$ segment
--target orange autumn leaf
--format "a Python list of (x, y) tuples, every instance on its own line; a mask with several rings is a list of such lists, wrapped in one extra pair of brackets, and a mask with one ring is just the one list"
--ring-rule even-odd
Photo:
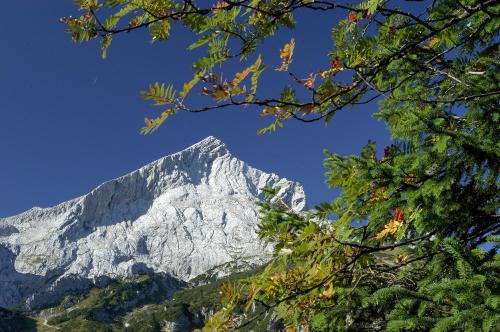
[(306, 79), (302, 80), (303, 83), (306, 88), (312, 89), (314, 88), (314, 84), (316, 76), (315, 74), (311, 73)]
[(384, 229), (375, 235), (375, 239), (378, 240), (382, 239), (388, 235), (391, 234), (395, 234), (400, 228), (405, 220), (404, 213), (403, 209), (397, 208), (394, 213), (393, 217), (385, 226), (384, 224)]
[(340, 60), (339, 57), (337, 57), (332, 61), (331, 62), (331, 69), (336, 70), (336, 69), (340, 69), (342, 65)]
[(284, 71), (288, 70), (288, 67), (292, 61), (293, 54), (295, 45), (295, 42), (293, 38), (292, 38), (290, 42), (284, 45), (284, 46), (280, 51), (280, 57), (282, 61), (282, 65), (275, 70), (279, 71)]
[(226, 8), (230, 6), (230, 4), (224, 1), (219, 1), (213, 5), (212, 9), (214, 13), (218, 11)]
[(134, 28), (140, 25), (141, 23), (141, 18), (140, 16), (137, 16), (133, 17), (130, 21), (128, 25), (129, 28)]
[(251, 71), (252, 69), (252, 67), (250, 66), (241, 72), (237, 72), (235, 75), (234, 79), (231, 81), (231, 85), (234, 86), (240, 85), (238, 84), (245, 79)]
[(280, 58), (284, 61), (290, 62), (293, 55), (294, 48), (295, 44), (293, 37), (290, 42), (290, 43), (285, 44), (285, 46), (280, 51)]
[(358, 18), (356, 13), (352, 11), (351, 10), (348, 14), (348, 20), (350, 23), (354, 23), (358, 22)]
[(397, 221), (393, 219), (391, 219), (389, 223), (384, 226), (384, 229), (375, 235), (375, 239), (378, 240), (382, 239), (388, 235), (391, 234), (395, 234), (398, 230), (400, 227), (402, 223)]

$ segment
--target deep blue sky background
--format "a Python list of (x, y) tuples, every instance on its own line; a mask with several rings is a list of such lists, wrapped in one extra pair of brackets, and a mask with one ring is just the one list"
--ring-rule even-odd
[[(303, 183), (311, 205), (334, 198), (336, 193), (324, 186), (323, 148), (342, 154), (357, 154), (370, 138), (377, 141), (381, 150), (390, 140), (384, 124), (371, 117), (378, 105), (373, 104), (342, 111), (335, 116), (329, 125), (288, 122), (283, 129), (271, 135), (257, 136), (255, 131), (268, 122), (259, 117), (257, 108), (240, 109), (236, 108), (200, 114), (177, 114), (153, 135), (143, 136), (138, 134), (145, 116), (154, 117), (156, 111), (139, 98), (139, 91), (154, 81), (170, 81), (178, 84), (191, 78), (190, 66), (196, 55), (185, 50), (195, 38), (176, 27), (169, 42), (161, 44), (151, 44), (146, 32), (132, 33), (120, 36), (112, 43), (107, 60), (101, 60), (97, 43), (73, 44), (58, 21), (59, 17), (77, 14), (71, 0), (43, 1), (41, 0), (5, 1), (0, 14), (0, 30), (2, 34), (0, 63), (0, 217), (16, 214), (35, 206), (47, 207), (86, 193), (101, 183), (134, 170), (151, 161), (184, 148), (212, 134), (224, 141), (235, 155), (255, 167)], [(335, 21), (347, 14), (340, 11), (325, 14), (303, 13), (299, 14), (297, 30), (292, 31), (282, 30), (263, 47), (264, 63), (275, 66), (279, 63), (279, 48), (294, 35), (296, 42), (296, 54), (292, 69), (304, 78), (311, 71), (328, 66), (327, 52), (331, 46), (330, 31)], [(268, 69), (262, 77), (260, 88), (271, 94), (287, 82), (285, 75), (280, 76)], [(197, 102), (203, 102), (202, 96), (193, 95)]]

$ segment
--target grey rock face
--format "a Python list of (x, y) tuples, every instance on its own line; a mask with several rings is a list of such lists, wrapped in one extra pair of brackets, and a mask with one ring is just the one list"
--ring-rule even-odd
[(263, 264), (269, 257), (272, 247), (259, 240), (255, 232), (258, 222), (258, 208), (255, 203), (262, 198), (261, 188), (268, 185), (280, 186), (280, 196), (294, 209), (300, 212), (305, 206), (305, 195), (300, 185), (253, 168), (231, 155), (224, 144), (212, 136), (180, 152), (164, 157), (120, 178), (104, 183), (88, 194), (50, 208), (34, 208), (16, 216), (0, 219), (0, 306), (9, 307), (27, 299), (29, 309), (56, 301), (70, 291), (84, 288), (104, 280), (129, 277), (144, 271), (167, 274), (178, 280), (187, 281), (217, 266), (233, 261), (243, 261), (252, 265)]

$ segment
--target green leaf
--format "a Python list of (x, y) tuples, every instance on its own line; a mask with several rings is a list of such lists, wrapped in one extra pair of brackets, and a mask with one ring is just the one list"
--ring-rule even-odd
[(112, 38), (111, 34), (105, 34), (101, 39), (101, 46), (102, 58), (105, 59), (106, 59), (107, 55), (107, 50), (111, 43), (112, 39)]
[(167, 18), (162, 20), (158, 22), (157, 22), (150, 25), (150, 30), (151, 34), (153, 37), (153, 41), (157, 40), (160, 41), (164, 41), (169, 38), (170, 30), (170, 23)]
[(215, 33), (206, 34), (204, 35), (195, 42), (188, 46), (188, 50), (192, 50), (206, 44), (207, 43), (217, 36), (218, 34), (214, 32)]
[(109, 30), (114, 29), (118, 23), (120, 21), (121, 17), (116, 15), (112, 15), (108, 17), (104, 23), (104, 27)]
[(179, 97), (181, 98), (185, 98), (189, 92), (199, 81), (201, 77), (205, 74), (205, 70), (202, 71), (202, 72), (195, 74), (192, 80), (188, 82), (183, 85), (183, 90), (179, 93)]
[(175, 99), (176, 92), (171, 84), (167, 86), (164, 82), (160, 85), (157, 81), (154, 85), (149, 84), (149, 90), (143, 91), (141, 93), (142, 98), (146, 100), (153, 100), (155, 106), (160, 106), (173, 103)]
[(368, 15), (370, 15), (374, 14), (378, 6), (382, 1), (383, 0), (368, 0), (366, 4), (366, 8), (368, 12)]

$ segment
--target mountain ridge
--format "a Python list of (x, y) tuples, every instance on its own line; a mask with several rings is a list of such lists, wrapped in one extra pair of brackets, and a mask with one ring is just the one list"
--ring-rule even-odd
[(27, 308), (35, 308), (60, 299), (64, 294), (115, 278), (122, 278), (144, 272), (162, 273), (172, 280), (173, 288), (178, 282), (187, 281), (218, 265), (240, 260), (251, 266), (263, 264), (269, 257), (272, 247), (258, 238), (255, 232), (258, 221), (257, 201), (263, 197), (260, 188), (270, 185), (280, 187), (280, 197), (298, 212), (305, 208), (305, 195), (300, 184), (279, 178), (276, 174), (263, 172), (248, 165), (231, 154), (224, 143), (212, 136), (181, 151), (161, 158), (125, 175), (103, 183), (87, 194), (47, 208), (36, 207), (15, 216), (0, 219), (0, 284), (3, 290), (0, 295), (0, 306), (10, 307), (27, 298)]

